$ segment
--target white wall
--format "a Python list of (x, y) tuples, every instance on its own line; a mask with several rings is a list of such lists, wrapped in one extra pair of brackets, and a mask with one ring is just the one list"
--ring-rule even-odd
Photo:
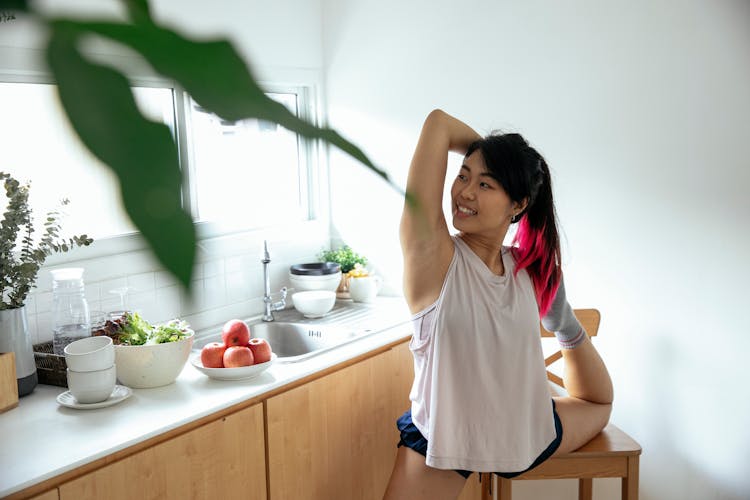
[[(218, 37), (230, 39), (242, 54), (247, 57), (253, 67), (302, 68), (320, 70), (322, 61), (320, 23), (321, 11), (319, 1), (295, 0), (285, 0), (281, 2), (270, 2), (259, 0), (238, 1), (224, 0), (209, 4), (199, 0), (150, 0), (152, 14), (159, 22), (192, 36), (207, 39)], [(38, 0), (33, 4), (39, 9), (52, 15), (120, 19), (125, 19), (124, 2), (117, 0)], [(0, 46), (31, 48), (43, 48), (46, 32), (23, 15), (11, 23), (4, 23), (0, 29)], [(128, 52), (118, 47), (101, 45), (101, 49), (106, 52), (123, 54)]]
[[(148, 251), (132, 241), (120, 248), (107, 242), (95, 242), (91, 248), (76, 250), (61, 257), (53, 256), (39, 273), (38, 286), (28, 298), (27, 305), (31, 333), (34, 343), (51, 340), (52, 305), (50, 268), (77, 266), (85, 268), (86, 295), (92, 310), (106, 311), (118, 308), (118, 298), (109, 291), (127, 285), (134, 290), (128, 297), (128, 307), (140, 311), (149, 321), (162, 321), (176, 316), (186, 318), (196, 330), (221, 324), (230, 317), (247, 317), (262, 312), (263, 276), (260, 262), (263, 240), (267, 238), (271, 257), (271, 283), (273, 292), (288, 284), (288, 268), (290, 264), (314, 261), (319, 250), (330, 245), (327, 206), (322, 208), (323, 223), (306, 225), (293, 235), (273, 227), (228, 237), (200, 242), (192, 285), (193, 296), (188, 296), (154, 259)], [(322, 67), (321, 14), (319, 1), (287, 0), (283, 2), (245, 1), (222, 1), (209, 4), (199, 1), (151, 0), (153, 12), (158, 21), (198, 38), (229, 38), (254, 69), (256, 76), (273, 83), (312, 85), (314, 99), (319, 99)], [(45, 30), (27, 17), (18, 14), (18, 20), (0, 25), (0, 73), (34, 74), (43, 61), (42, 52), (46, 35)], [(81, 0), (47, 0), (34, 3), (52, 15), (121, 18), (125, 15), (120, 1)], [(107, 55), (133, 55), (122, 47), (94, 41), (87, 50)], [(268, 225), (273, 226), (273, 207), (268, 207)], [(327, 197), (327, 187), (322, 194)]]
[[(750, 404), (744, 372), (750, 341), (743, 319), (747, 299), (750, 198), (745, 194), (750, 181), (750, 2), (722, 0), (607, 2), (584, 1), (399, 1), (327, 0), (323, 2), (323, 52), (330, 123), (363, 146), (368, 154), (403, 184), (423, 118), (437, 106), (463, 119), (483, 133), (495, 128), (520, 131), (544, 154), (553, 171), (553, 182), (564, 238), (564, 264), (573, 307), (596, 307), (602, 311), (601, 337), (594, 341), (608, 365), (617, 391), (612, 421), (642, 443), (641, 499), (736, 499), (749, 497)], [(401, 269), (397, 232), (401, 203), (395, 192), (340, 154), (333, 154), (331, 167), (334, 223), (341, 238), (369, 255), (398, 288)], [(518, 499), (575, 498), (573, 481), (543, 483), (519, 482), (513, 487)], [(617, 480), (597, 480), (595, 498), (620, 498)]]

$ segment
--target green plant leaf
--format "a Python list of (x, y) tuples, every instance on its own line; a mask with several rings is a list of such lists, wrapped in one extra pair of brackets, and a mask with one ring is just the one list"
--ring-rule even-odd
[(337, 147), (368, 167), (400, 193), (405, 194), (401, 188), (393, 182), (385, 171), (373, 164), (360, 148), (345, 139), (333, 129), (320, 128), (297, 117), (281, 104), (266, 96), (255, 80), (248, 66), (229, 42), (222, 40), (196, 42), (185, 38), (171, 30), (150, 23), (133, 25), (102, 22), (60, 21), (53, 23), (57, 25), (72, 25), (77, 29), (98, 34), (127, 45), (142, 55), (158, 72), (179, 82), (198, 104), (230, 122), (248, 118), (255, 118), (276, 123), (309, 139), (320, 139)]
[(195, 251), (195, 233), (191, 218), (181, 207), (181, 178), (177, 149), (168, 127), (148, 120), (142, 116), (137, 107), (128, 82), (121, 74), (111, 69), (85, 60), (78, 51), (76, 43), (82, 32), (74, 23), (51, 23), (52, 32), (47, 49), (48, 62), (57, 81), (60, 100), (74, 129), (89, 150), (112, 169), (119, 179), (123, 203), (128, 215), (150, 245), (159, 261), (187, 287), (190, 281)]
[(5, 9), (21, 11), (28, 11), (28, 1), (24, 0), (2, 0), (0, 3), (0, 9)]
[(136, 23), (151, 23), (153, 22), (151, 18), (150, 9), (147, 0), (125, 0), (125, 3), (131, 18)]

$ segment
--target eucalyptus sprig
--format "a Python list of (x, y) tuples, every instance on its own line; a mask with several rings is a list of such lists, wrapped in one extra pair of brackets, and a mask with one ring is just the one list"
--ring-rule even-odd
[[(0, 171), (0, 181), (3, 181), (8, 204), (0, 225), (0, 310), (22, 307), (30, 291), (34, 286), (38, 272), (48, 255), (65, 252), (77, 246), (88, 246), (94, 241), (85, 234), (66, 238), (60, 236), (61, 227), (60, 222), (63, 214), (57, 210), (48, 212), (44, 224), (44, 232), (39, 242), (35, 244), (33, 236), (34, 228), (31, 209), (28, 203), (30, 183), (22, 184), (7, 173)], [(60, 204), (67, 205), (70, 201), (64, 198)], [(21, 233), (20, 248), (16, 247)]]
[(5, 11), (0, 11), (0, 23), (3, 23), (12, 21), (16, 19), (15, 15), (11, 12)]

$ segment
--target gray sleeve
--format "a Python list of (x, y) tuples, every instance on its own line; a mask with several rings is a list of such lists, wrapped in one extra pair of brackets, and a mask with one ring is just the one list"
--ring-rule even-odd
[(573, 312), (573, 310), (567, 300), (564, 284), (562, 277), (554, 300), (549, 310), (541, 320), (543, 327), (549, 331), (555, 333), (557, 337), (566, 340), (572, 340), (579, 336), (583, 328)]

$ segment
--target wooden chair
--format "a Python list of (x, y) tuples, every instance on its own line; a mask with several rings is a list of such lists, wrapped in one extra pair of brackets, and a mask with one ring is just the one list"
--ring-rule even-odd
[[(512, 480), (559, 479), (577, 478), (579, 482), (579, 500), (592, 500), (593, 478), (609, 478), (618, 477), (622, 479), (622, 500), (638, 500), (639, 457), (641, 453), (641, 448), (638, 443), (610, 422), (603, 431), (582, 447), (570, 453), (552, 457), (531, 471), (511, 479), (500, 478), (489, 473), (482, 473), (480, 478), (482, 495), (482, 500), (492, 500), (493, 481), (497, 486), (497, 500), (512, 500)], [(578, 309), (573, 311), (590, 337), (597, 335), (601, 315), (597, 309)], [(547, 367), (563, 357), (559, 350), (545, 359), (545, 363)], [(547, 376), (550, 381), (564, 388), (563, 379), (547, 370)], [(549, 332), (540, 326), (542, 337), (554, 337), (553, 333)]]

